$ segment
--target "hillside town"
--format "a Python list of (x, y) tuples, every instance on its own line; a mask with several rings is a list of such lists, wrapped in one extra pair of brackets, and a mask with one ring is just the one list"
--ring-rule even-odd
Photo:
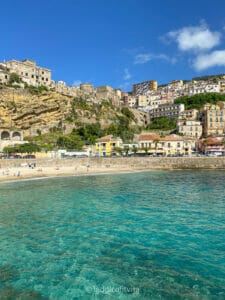
[[(51, 70), (43, 67), (37, 66), (33, 60), (27, 59), (22, 61), (12, 60), (0, 63), (0, 83), (7, 85), (10, 79), (10, 74), (17, 74), (19, 80), (13, 82), (12, 86), (18, 87), (23, 89), (26, 85), (36, 87), (42, 86), (46, 87), (49, 91), (53, 91), (62, 95), (79, 98), (83, 97), (87, 102), (97, 104), (109, 99), (114, 107), (126, 107), (132, 110), (137, 110), (142, 111), (145, 115), (147, 125), (156, 120), (164, 118), (168, 119), (172, 119), (176, 121), (176, 128), (168, 132), (161, 131), (155, 132), (148, 130), (143, 130), (140, 134), (136, 134), (134, 138), (130, 143), (126, 143), (119, 136), (115, 136), (110, 134), (99, 138), (93, 146), (86, 146), (82, 152), (72, 151), (62, 151), (54, 152), (54, 156), (63, 157), (84, 155), (85, 156), (94, 156), (103, 157), (123, 155), (156, 156), (186, 156), (197, 155), (220, 156), (225, 155), (225, 102), (221, 101), (215, 104), (209, 103), (202, 105), (200, 109), (187, 109), (184, 103), (176, 103), (176, 99), (182, 96), (189, 96), (212, 93), (225, 94), (225, 76), (204, 80), (193, 80), (189, 81), (175, 80), (167, 84), (159, 86), (157, 80), (151, 80), (134, 84), (132, 92), (125, 92), (120, 89), (115, 89), (107, 85), (95, 88), (93, 84), (89, 83), (82, 83), (78, 86), (69, 86), (63, 81), (54, 81), (51, 77)], [(24, 140), (22, 130), (1, 127), (0, 130), (0, 151), (3, 151), (5, 147), (28, 142)], [(53, 156), (53, 151), (49, 155)]]

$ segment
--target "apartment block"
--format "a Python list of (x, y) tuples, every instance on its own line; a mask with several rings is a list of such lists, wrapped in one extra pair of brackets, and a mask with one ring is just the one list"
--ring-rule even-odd
[(202, 135), (202, 126), (200, 122), (201, 121), (189, 120), (179, 120), (177, 123), (177, 128), (179, 133), (185, 136), (193, 137), (197, 139), (199, 139)]
[(133, 85), (133, 95), (144, 95), (150, 93), (152, 91), (157, 91), (158, 84), (156, 80), (149, 80), (151, 81), (147, 81), (139, 83)]
[(177, 119), (182, 111), (184, 111), (184, 104), (161, 104), (156, 108), (152, 109), (149, 111), (150, 117), (151, 120), (163, 117), (171, 118), (175, 118)]
[(202, 115), (203, 129), (203, 134), (204, 136), (215, 135), (224, 135), (225, 133), (225, 103), (220, 101), (217, 105), (213, 104), (208, 104), (204, 105), (202, 111), (201, 110)]

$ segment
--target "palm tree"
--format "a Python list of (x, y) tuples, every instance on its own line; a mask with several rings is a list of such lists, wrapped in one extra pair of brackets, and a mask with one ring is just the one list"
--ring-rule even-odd
[(155, 139), (153, 142), (155, 145), (155, 152), (157, 152), (157, 148), (159, 141), (159, 139)]
[(116, 147), (115, 146), (114, 151), (120, 155), (121, 156), (122, 156), (123, 150), (121, 147)]
[(129, 146), (124, 146), (125, 155), (128, 156), (129, 150), (130, 150)]
[(135, 156), (136, 154), (138, 150), (138, 149), (135, 145), (134, 147), (133, 145), (132, 150), (134, 153)]

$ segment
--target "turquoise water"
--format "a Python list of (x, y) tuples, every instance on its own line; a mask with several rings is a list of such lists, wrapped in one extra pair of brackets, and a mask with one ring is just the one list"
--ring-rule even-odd
[(223, 171), (154, 171), (142, 173), (49, 179), (0, 184), (0, 299), (225, 299), (225, 192)]

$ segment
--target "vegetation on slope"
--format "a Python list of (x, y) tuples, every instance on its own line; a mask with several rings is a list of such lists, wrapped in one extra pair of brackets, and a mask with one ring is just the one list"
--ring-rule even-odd
[(161, 117), (163, 118), (159, 118), (152, 121), (147, 127), (148, 130), (153, 130), (157, 129), (165, 131), (170, 130), (176, 129), (176, 119), (172, 119), (165, 117)]
[(54, 148), (81, 149), (85, 145), (92, 145), (96, 143), (97, 139), (105, 135), (111, 134), (122, 138), (124, 142), (131, 142), (133, 139), (135, 133), (139, 133), (142, 129), (138, 126), (131, 126), (131, 122), (135, 119), (133, 113), (129, 109), (124, 107), (121, 110), (120, 114), (117, 114), (116, 117), (115, 122), (106, 128), (102, 128), (99, 122), (91, 124), (80, 124), (79, 127), (73, 129), (70, 134), (63, 134), (63, 130), (59, 128), (55, 128), (55, 130), (49, 133), (45, 134), (41, 134), (41, 131), (38, 131), (38, 136), (32, 137), (28, 137), (27, 140), (38, 145), (41, 149), (50, 150)]
[(177, 104), (182, 103), (185, 105), (185, 109), (197, 109), (199, 110), (204, 104), (208, 103), (215, 104), (220, 101), (225, 101), (225, 94), (215, 93), (206, 93), (202, 94), (197, 94), (190, 97), (188, 96), (183, 96), (178, 98), (173, 102)]

